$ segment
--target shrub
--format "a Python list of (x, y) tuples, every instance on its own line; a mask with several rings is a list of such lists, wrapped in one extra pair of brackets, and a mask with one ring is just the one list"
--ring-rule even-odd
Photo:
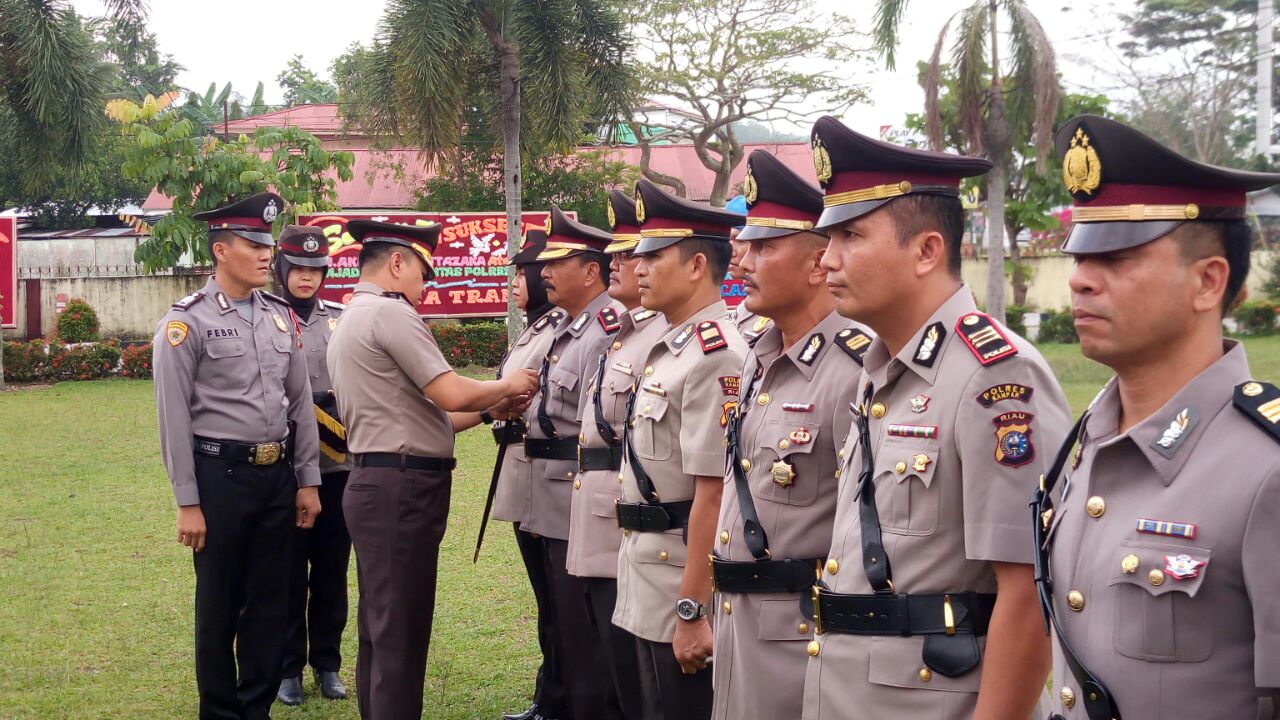
[(1039, 331), (1038, 343), (1078, 343), (1079, 339), (1076, 331), (1070, 309), (1042, 313)]
[(1276, 327), (1277, 304), (1267, 300), (1255, 300), (1241, 303), (1232, 311), (1232, 317), (1236, 322), (1240, 333), (1248, 335), (1269, 335), (1275, 333)]
[(431, 330), (446, 360), (453, 366), (476, 365), (487, 367), (494, 367), (498, 365), (507, 349), (507, 328), (505, 322), (486, 322), (464, 323), (448, 322), (431, 324)]
[(121, 352), (118, 341), (114, 340), (106, 342), (70, 347), (53, 344), (49, 347), (49, 364), (51, 368), (51, 380), (88, 380), (107, 377), (115, 373), (121, 358)]
[(46, 350), (46, 346), (44, 340), (35, 340), (27, 343), (12, 341), (4, 343), (3, 368), (5, 380), (12, 382), (39, 382), (47, 379), (50, 370)]
[(152, 378), (152, 347), (150, 342), (138, 345), (133, 345), (124, 349), (121, 358), (121, 368), (120, 373), (123, 377), (134, 378)]
[(88, 303), (81, 299), (72, 299), (58, 317), (57, 326), (57, 337), (64, 343), (72, 343), (91, 342), (98, 339), (99, 321), (95, 311)]
[(1005, 324), (1007, 328), (1021, 337), (1025, 338), (1027, 334), (1024, 315), (1030, 311), (1029, 306), (1017, 305), (1011, 305), (1006, 308), (1006, 320)]

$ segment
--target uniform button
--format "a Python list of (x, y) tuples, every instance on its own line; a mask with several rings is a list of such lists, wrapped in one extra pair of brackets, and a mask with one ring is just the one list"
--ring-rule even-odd
[(1076, 700), (1074, 692), (1070, 687), (1062, 687), (1060, 691), (1060, 699), (1063, 706), (1069, 709), (1073, 707)]
[(628, 537), (630, 536), (632, 531), (629, 529), (624, 529), (623, 532), (624, 537)]
[(669, 557), (669, 553), (665, 550), (659, 552), (658, 556), (660, 561), (667, 561)]
[(618, 341), (615, 341), (611, 346), (612, 350), (617, 350), (621, 348), (622, 344)]
[(1121, 566), (1123, 572), (1129, 574), (1135, 573), (1139, 566), (1140, 561), (1137, 555), (1133, 554), (1129, 554), (1122, 559)]
[(839, 568), (839, 564), (837, 560), (833, 558), (828, 560), (826, 564), (826, 572), (832, 575), (837, 574)]
[(574, 489), (577, 490), (581, 488), (581, 481), (579, 480), (575, 480), (573, 484)]
[(839, 459), (843, 459), (845, 454), (845, 452), (843, 448), (837, 452), (837, 456)]
[(654, 370), (652, 366), (648, 366), (644, 368), (644, 375), (647, 377), (653, 375)]
[(931, 670), (927, 668), (921, 668), (918, 672), (918, 676), (921, 681), (926, 683), (931, 681), (933, 674)]
[(721, 544), (728, 544), (730, 539), (730, 533), (726, 530), (722, 530), (719, 536)]
[(722, 606), (724, 612), (727, 616), (732, 613), (732, 609), (730, 601), (725, 601)]
[(647, 412), (645, 413), (651, 412), (652, 408), (651, 404), (647, 404), (643, 406), (643, 412)]
[(806, 650), (809, 657), (817, 657), (820, 653), (820, 645), (818, 641), (814, 640), (808, 643)]
[(1096, 518), (1101, 517), (1105, 511), (1105, 502), (1103, 498), (1099, 496), (1093, 496), (1088, 498), (1086, 505), (1086, 510), (1089, 516)]
[(880, 402), (875, 402), (871, 408), (871, 414), (873, 418), (880, 419), (886, 415), (887, 409), (885, 405)]
[(739, 463), (744, 471), (750, 471), (752, 464), (749, 459), (744, 459)]
[(566, 473), (566, 477), (569, 478), (573, 478), (575, 473), (571, 471)]
[(550, 356), (550, 360), (553, 364), (554, 363), (558, 362), (558, 355), (552, 355)]
[(768, 404), (770, 400), (770, 397), (768, 393), (760, 393), (757, 399), (757, 403), (762, 406), (764, 406)]
[(1165, 575), (1162, 570), (1153, 568), (1148, 575), (1148, 581), (1153, 586), (1160, 586), (1164, 584), (1165, 580)]
[(1067, 606), (1073, 611), (1079, 612), (1085, 607), (1085, 597), (1080, 591), (1072, 590), (1067, 594)]
[(807, 623), (798, 623), (797, 629), (799, 634), (807, 634), (809, 629)]
[(788, 448), (790, 444), (788, 440), (784, 439), (779, 442), (778, 445), (779, 449), (784, 450)]
[(895, 466), (895, 471), (899, 474), (905, 473), (907, 466), (904, 461), (899, 461)]

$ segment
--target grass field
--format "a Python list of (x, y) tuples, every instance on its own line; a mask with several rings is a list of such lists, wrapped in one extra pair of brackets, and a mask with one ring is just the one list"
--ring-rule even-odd
[[(188, 718), (196, 715), (192, 652), (192, 573), (190, 553), (173, 540), (174, 503), (159, 459), (151, 382), (115, 380), (0, 392), (0, 718)], [(494, 718), (527, 704), (536, 660), (532, 602), (508, 525), (492, 526), (480, 564), (472, 566), (471, 554), (495, 449), (486, 430), (474, 430), (460, 436), (449, 529), (443, 544), (436, 621), (430, 656), (425, 717), (448, 719)], [(1075, 346), (1046, 346), (1043, 351), (1059, 375), (1074, 411), (1082, 410), (1108, 376), (1105, 369), (1081, 358)], [(320, 699), (307, 679), (307, 702), (299, 709), (276, 707), (276, 718), (357, 718), (354, 700), (333, 703)], [(1280, 380), (1280, 337), (1247, 341), (1256, 378)], [(344, 679), (353, 690), (355, 566), (350, 581), (354, 611), (344, 639)]]

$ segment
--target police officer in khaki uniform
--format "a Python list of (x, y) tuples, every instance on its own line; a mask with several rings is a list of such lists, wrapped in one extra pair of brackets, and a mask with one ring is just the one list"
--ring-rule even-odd
[(811, 588), (830, 543), (838, 480), (836, 451), (849, 429), (848, 404), (853, 400), (863, 355), (871, 339), (866, 329), (838, 315), (821, 262), (828, 237), (813, 229), (823, 209), (822, 193), (764, 150), (755, 150), (749, 158), (744, 190), (751, 209), (740, 239), (751, 246), (740, 260), (748, 295), (743, 306), (777, 319), (753, 346), (742, 373), (742, 400), (730, 424), (730, 469), (725, 482), (712, 567), (718, 597), (715, 606), (715, 717), (727, 720), (771, 720), (800, 716), (811, 622), (801, 614), (800, 596)]
[(706, 605), (712, 597), (711, 580), (705, 559), (711, 551), (725, 472), (724, 432), (738, 399), (740, 372), (748, 347), (726, 318), (727, 309), (718, 292), (730, 257), (728, 233), (741, 216), (674, 197), (644, 179), (636, 185), (636, 217), (641, 223), (641, 240), (633, 252), (641, 257), (636, 270), (643, 306), (665, 314), (670, 328), (648, 353), (629, 399), (622, 474), (624, 499), (617, 505), (617, 516), (624, 535), (619, 552), (618, 597), (613, 622), (637, 637), (644, 719), (701, 720), (711, 715), (713, 674), (706, 669), (713, 647)]
[(1031, 345), (976, 308), (971, 291), (959, 280), (963, 216), (957, 192), (961, 180), (989, 170), (987, 160), (909, 149), (861, 136), (832, 118), (821, 118), (812, 132), (812, 148), (826, 208), (818, 224), (832, 235), (823, 262), (840, 314), (867, 324), (877, 335), (864, 356), (853, 429), (843, 447), (841, 478), (832, 541), (822, 577), (809, 601), (816, 637), (809, 646), (803, 717), (808, 720), (851, 717), (1027, 718), (1039, 698), (1049, 669), (1049, 647), (1042, 635), (1033, 578), (1030, 519), (1023, 496), (1036, 484), (1045, 457), (1064, 437), (1069, 423), (1067, 404), (1046, 362)]
[(430, 260), (441, 226), (414, 227), (359, 219), (347, 224), (349, 233), (360, 243), (360, 283), (330, 339), (328, 362), (354, 465), (342, 504), (356, 553), (359, 585), (357, 695), (361, 717), (367, 720), (418, 719), (422, 712), (423, 687), (434, 607), (438, 552), (448, 513), (455, 432), (480, 424), (481, 411), (505, 413), (505, 408), (532, 393), (537, 378), (528, 370), (501, 380), (481, 382), (453, 373), (415, 308), (425, 285), (434, 274)]
[(272, 245), (271, 225), (285, 204), (275, 193), (262, 193), (225, 207), (192, 215), (209, 223), (209, 244), (216, 271), (203, 289), (175, 303), (161, 322), (153, 343), (155, 384), (162, 455), (178, 506), (177, 539), (194, 550), (196, 675), (201, 719), (266, 719), (279, 682), (287, 610), (289, 565), (294, 526), (311, 527), (320, 511), (317, 438), (306, 359), (290, 308), (284, 300), (256, 289), (268, 283)]
[(534, 462), (529, 520), (520, 528), (539, 537), (552, 610), (550, 619), (541, 620), (551, 639), (567, 697), (569, 718), (604, 717), (606, 706), (617, 706), (611, 687), (595, 675), (601, 661), (601, 650), (592, 633), (583, 631), (589, 624), (583, 600), (585, 589), (582, 579), (567, 573), (567, 556), (572, 485), (577, 477), (578, 417), (586, 395), (584, 389), (599, 356), (618, 328), (619, 310), (606, 293), (609, 273), (607, 258), (602, 252), (612, 239), (609, 233), (572, 220), (553, 204), (548, 222), (546, 246), (537, 258), (543, 263), (542, 276), (549, 298), (567, 317), (556, 329), (549, 352), (541, 361), (539, 398), (532, 406), (524, 453)]
[[(743, 300), (730, 311), (730, 317), (744, 339), (750, 344), (754, 344), (770, 325), (770, 319), (753, 312)], [(739, 262), (749, 249), (750, 243), (740, 237), (744, 226), (734, 226), (730, 233), (730, 241), (732, 252), (728, 270), (728, 278), (742, 281), (745, 275)], [(732, 199), (726, 206), (726, 210), (744, 215), (748, 214), (748, 202), (743, 194)], [(744, 193), (746, 183), (744, 179)]]
[(1081, 353), (1117, 372), (1086, 413), (1076, 438), (1068, 438), (1038, 498), (1047, 574), (1042, 596), (1050, 598), (1055, 633), (1053, 674), (1055, 718), (1100, 720), (1104, 718), (1280, 718), (1280, 564), (1280, 409), (1280, 389), (1252, 377), (1242, 343), (1223, 339), (1221, 319), (1238, 298), (1248, 273), (1254, 232), (1246, 218), (1246, 192), (1280, 184), (1280, 175), (1239, 171), (1200, 164), (1113, 120), (1087, 115), (1068, 120), (1056, 137), (1067, 187), (1074, 197), (1073, 227), (1062, 250), (1077, 260), (1070, 282)]
[[(495, 519), (513, 523), (516, 540), (533, 591), (538, 614), (538, 640), (542, 655), (536, 677), (533, 704), (523, 712), (506, 715), (507, 720), (534, 720), (538, 718), (561, 718), (567, 716), (564, 684), (559, 671), (558, 658), (550, 644), (551, 639), (544, 624), (552, 618), (545, 566), (542, 561), (541, 542), (530, 533), (521, 529), (519, 524), (529, 521), (534, 468), (532, 461), (524, 454), (524, 440), (529, 420), (530, 405), (523, 414), (493, 425), (494, 440), (501, 446), (505, 445), (492, 510)], [(531, 228), (526, 231), (522, 248), (509, 262), (517, 269), (510, 285), (518, 307), (525, 312), (526, 327), (500, 364), (498, 377), (507, 377), (523, 368), (537, 371), (548, 352), (556, 329), (565, 319), (565, 313), (549, 301), (541, 273), (544, 264), (537, 262), (537, 256), (544, 249), (547, 237), (544, 228)]]
[(288, 301), (300, 329), (320, 439), (319, 465), (322, 479), (319, 494), (325, 512), (317, 518), (313, 528), (299, 531), (294, 543), (287, 642), (277, 700), (288, 706), (303, 702), (302, 671), (309, 658), (321, 695), (330, 699), (346, 699), (346, 691), (338, 675), (341, 660), (340, 639), (348, 617), (347, 580), (351, 544), (340, 505), (351, 465), (346, 453), (345, 434), (332, 392), (326, 354), (329, 337), (344, 306), (316, 297), (329, 267), (329, 241), (318, 227), (291, 225), (282, 230), (272, 268), (281, 295)]
[(577, 477), (573, 484), (567, 567), (570, 574), (583, 578), (586, 591), (587, 614), (598, 639), (618, 701), (608, 716), (635, 719), (640, 717), (641, 702), (635, 637), (611, 622), (617, 598), (618, 550), (622, 537), (616, 518), (615, 503), (622, 495), (620, 476), (626, 403), (651, 348), (659, 341), (669, 328), (660, 313), (641, 307), (636, 265), (640, 261), (632, 252), (641, 239), (633, 198), (614, 188), (609, 195), (609, 215), (614, 241), (604, 250), (611, 258), (608, 295), (626, 310), (618, 314), (619, 329), (591, 372), (581, 412)]

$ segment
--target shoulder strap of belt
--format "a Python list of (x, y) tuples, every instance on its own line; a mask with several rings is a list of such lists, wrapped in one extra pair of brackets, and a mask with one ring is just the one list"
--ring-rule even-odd
[(1121, 714), (1105, 685), (1084, 666), (1074, 652), (1061, 628), (1052, 601), (1053, 585), (1050, 573), (1050, 558), (1052, 543), (1047, 537), (1054, 513), (1052, 493), (1089, 413), (1085, 412), (1075, 424), (1059, 449), (1047, 475), (1041, 477), (1039, 486), (1032, 495), (1030, 506), (1032, 517), (1033, 534), (1037, 549), (1034, 571), (1041, 607), (1045, 617), (1047, 633), (1051, 625), (1057, 632), (1060, 648), (1070, 671), (1081, 689), (1081, 699), (1090, 720), (1121, 720)]
[(602, 353), (599, 358), (592, 398), (594, 417), (598, 432), (608, 445), (617, 446), (619, 439), (617, 434), (605, 419), (601, 401), (602, 386), (608, 354)]
[(635, 454), (631, 440), (632, 424), (632, 418), (638, 390), (638, 386), (633, 384), (628, 397), (625, 414), (623, 442), (627, 460), (630, 465), (637, 484), (638, 489), (647, 502), (655, 503), (660, 502), (655, 486)]
[(740, 402), (729, 418), (728, 427), (728, 437), (731, 471), (734, 481), (739, 508), (743, 518), (743, 539), (755, 560), (760, 561), (771, 559), (767, 536), (759, 519), (754, 503), (745, 469), (742, 466), (742, 455), (740, 444), (743, 418), (755, 384), (756, 378), (754, 370), (740, 396)]
[(546, 404), (549, 393), (549, 382), (548, 378), (550, 361), (549, 357), (544, 356), (539, 375), (539, 388), (540, 396), (537, 411), (537, 419), (541, 430), (547, 438), (553, 439), (558, 437), (554, 424), (546, 409)]
[(878, 594), (889, 594), (894, 593), (890, 563), (882, 541), (881, 529), (875, 497), (874, 463), (867, 410), (874, 393), (874, 384), (868, 381), (864, 391), (862, 402), (855, 412), (862, 464), (855, 496), (859, 503), (859, 513), (864, 571), (873, 590)]

